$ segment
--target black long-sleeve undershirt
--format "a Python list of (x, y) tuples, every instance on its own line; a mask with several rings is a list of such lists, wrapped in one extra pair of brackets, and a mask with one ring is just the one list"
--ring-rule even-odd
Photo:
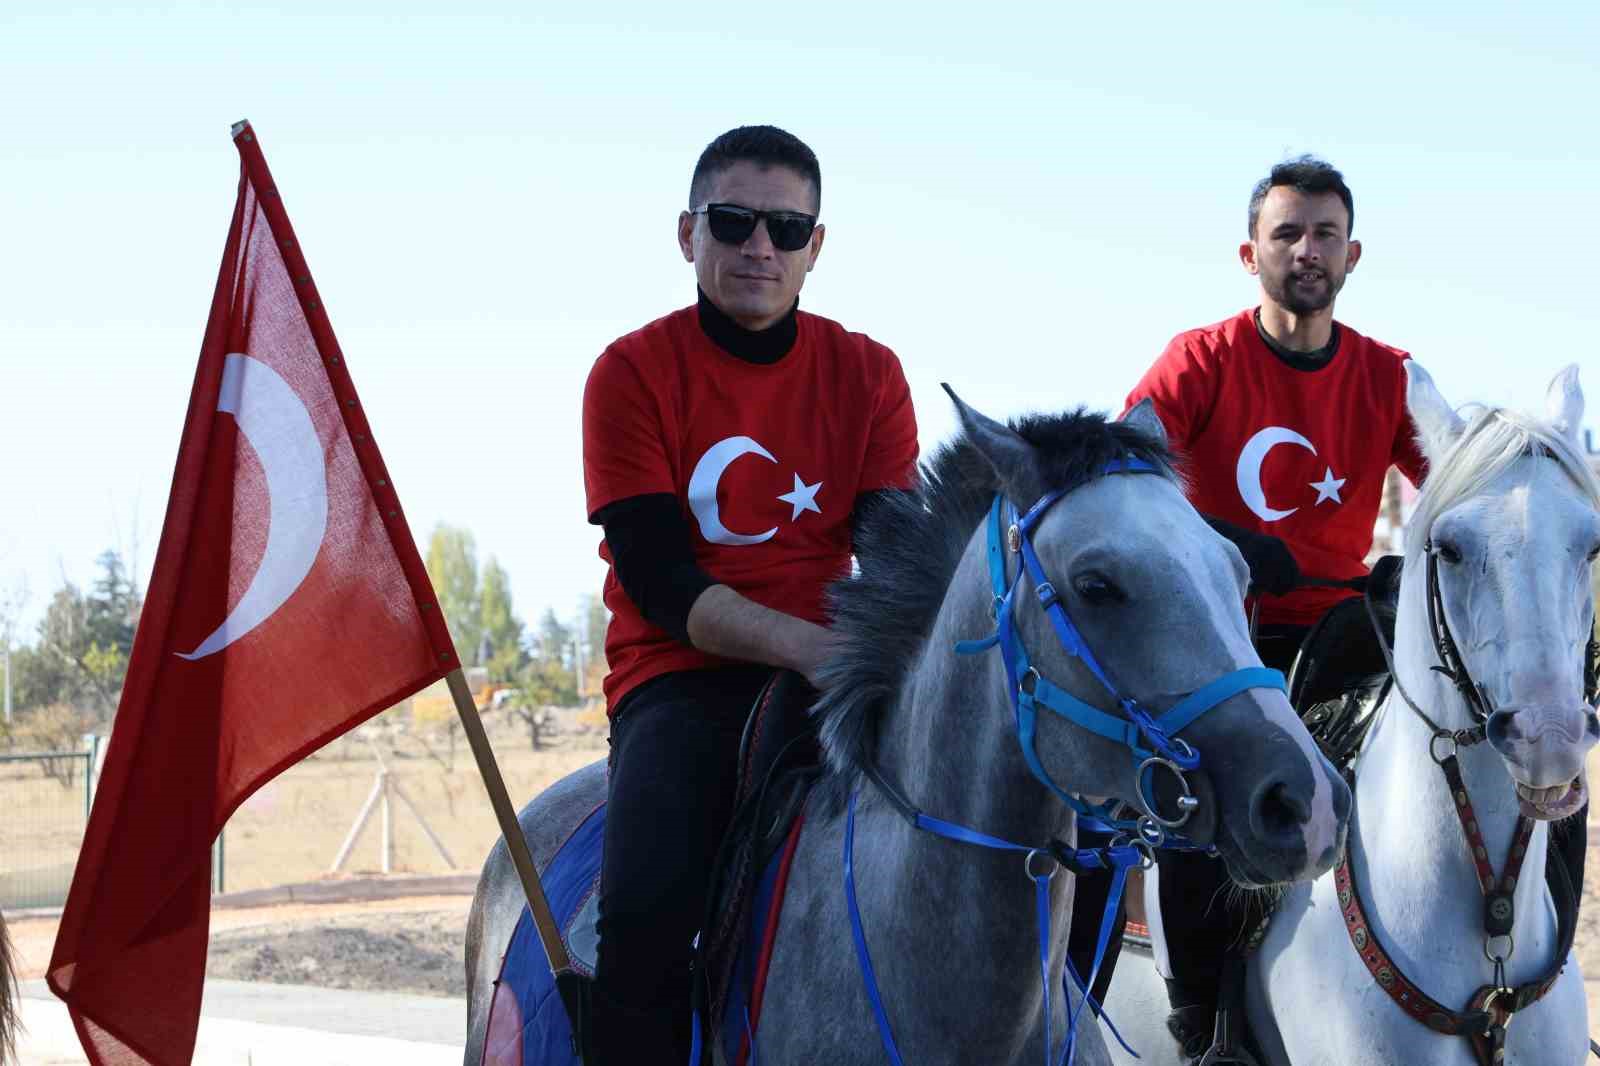
[[(591, 516), (590, 522), (602, 525), (618, 582), (643, 617), (685, 644), (690, 643), (687, 629), (688, 615), (699, 595), (718, 582), (703, 571), (694, 559), (692, 528), (677, 498), (669, 493), (652, 493), (632, 497), (607, 505)], [(879, 498), (895, 490), (883, 489), (858, 495), (851, 516), (852, 533)]]

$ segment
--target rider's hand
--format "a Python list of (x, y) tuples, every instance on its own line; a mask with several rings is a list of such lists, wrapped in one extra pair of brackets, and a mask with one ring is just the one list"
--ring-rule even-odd
[(1203, 516), (1216, 532), (1234, 544), (1244, 558), (1250, 570), (1252, 592), (1279, 596), (1286, 595), (1296, 587), (1301, 575), (1297, 562), (1283, 540), (1271, 535), (1249, 531), (1213, 517)]

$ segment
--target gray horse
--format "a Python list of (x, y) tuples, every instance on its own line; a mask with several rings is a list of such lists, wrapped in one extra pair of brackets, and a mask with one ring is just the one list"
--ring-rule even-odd
[[(995, 630), (986, 512), (997, 493), (1024, 506), (1062, 487), (1073, 490), (1031, 530), (1032, 547), (1070, 617), (1118, 689), (1144, 707), (1164, 710), (1224, 675), (1260, 666), (1240, 607), (1249, 575), (1242, 559), (1186, 502), (1158, 420), (1145, 404), (1118, 422), (1079, 412), (1001, 426), (958, 403), (965, 434), (924, 467), (917, 491), (886, 503), (867, 516), (858, 537), (859, 576), (836, 586), (833, 601), (839, 648), (817, 708), (828, 771), (810, 800), (770, 967), (756, 1053), (761, 1064), (888, 1062), (853, 944), (842, 867), (846, 823), (854, 820), (854, 887), (887, 1021), (904, 1061), (915, 1063), (1034, 1063), (1047, 1056), (1046, 1026), (1059, 1048), (1069, 1007), (1057, 993), (1045, 1017), (1034, 889), (1023, 856), (973, 847), (915, 829), (875, 783), (885, 779), (929, 815), (1026, 845), (1074, 839), (1076, 815), (1044, 779), (1067, 783), (1071, 793), (1146, 808), (1149, 784), (1125, 746), (1052, 714), (1040, 715), (1034, 746), (1043, 777), (1031, 769), (1020, 744), (1012, 690), (999, 652), (955, 656), (954, 644)], [(1351, 796), (1312, 744), (1280, 689), (1254, 687), (1225, 698), (1181, 733), (1203, 761), (1187, 778), (1199, 803), (1183, 832), (1218, 849), (1236, 879), (1247, 886), (1312, 878), (1329, 869), (1343, 843)], [(486, 863), (467, 928), (468, 1066), (478, 1066), (498, 959), (525, 905), (503, 842)], [(1011, 612), (1017, 636), (1040, 676), (1076, 697), (1120, 715), (1101, 681), (1064, 649), (1024, 574)], [(539, 867), (605, 795), (604, 767), (597, 762), (559, 782), (523, 809), (521, 823)], [(1063, 871), (1049, 882), (1048, 971), (1059, 994), (1072, 906), (1074, 879)], [(1090, 1023), (1080, 1033), (1078, 1062), (1107, 1062), (1099, 1029)], [(1153, 473), (1096, 476), (1129, 458)]]

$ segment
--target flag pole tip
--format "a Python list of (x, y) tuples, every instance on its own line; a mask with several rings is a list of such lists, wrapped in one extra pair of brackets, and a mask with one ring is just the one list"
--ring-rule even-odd
[(231, 126), (231, 136), (236, 138), (241, 133), (250, 128), (249, 119), (242, 119)]

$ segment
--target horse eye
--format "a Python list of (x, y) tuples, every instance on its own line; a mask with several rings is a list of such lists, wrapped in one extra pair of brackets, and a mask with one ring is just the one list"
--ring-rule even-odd
[(1098, 574), (1085, 574), (1074, 579), (1074, 587), (1078, 594), (1090, 605), (1098, 605), (1115, 602), (1120, 602), (1126, 598), (1121, 590), (1113, 583)]
[(1588, 552), (1587, 557), (1588, 562), (1593, 563), (1598, 558), (1600, 558), (1600, 545), (1597, 545)]
[(1441, 560), (1449, 564), (1459, 564), (1462, 560), (1462, 554), (1456, 546), (1448, 542), (1441, 541), (1437, 544), (1435, 549), (1438, 556)]

